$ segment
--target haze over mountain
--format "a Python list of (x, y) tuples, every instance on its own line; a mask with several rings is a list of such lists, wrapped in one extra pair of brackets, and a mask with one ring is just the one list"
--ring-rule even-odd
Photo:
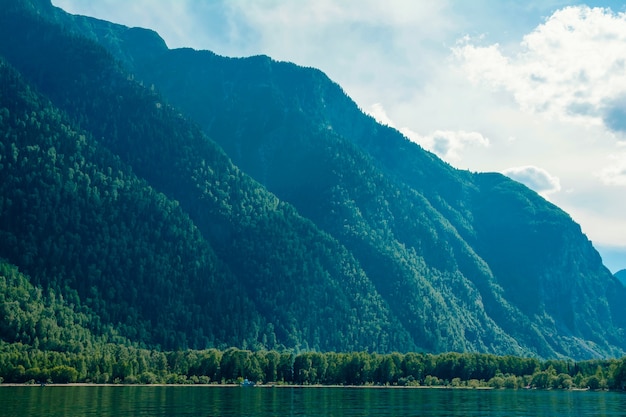
[[(591, 358), (623, 355), (626, 350), (626, 288), (605, 268), (591, 243), (567, 214), (532, 191), (502, 175), (459, 171), (364, 113), (322, 72), (261, 56), (235, 59), (190, 49), (170, 50), (155, 32), (67, 14), (44, 0), (23, 0), (5, 3), (0, 14), (0, 111), (3, 136), (1, 150), (0, 256), (29, 279), (13, 281), (19, 287), (38, 286), (87, 318), (81, 322), (92, 334), (171, 349), (192, 347), (227, 346), (352, 351), (472, 351), (547, 357)], [(43, 337), (30, 324), (10, 322), (4, 341), (30, 343)]]
[(397, 128), (406, 136), (454, 166), (476, 172), (500, 172), (528, 186), (570, 214), (600, 253), (604, 263), (613, 273), (626, 267), (626, 219), (623, 215), (626, 193), (618, 191), (626, 185), (626, 154), (623, 147), (625, 138), (619, 115), (623, 113), (622, 97), (626, 95), (626, 74), (620, 67), (626, 56), (626, 17), (624, 4), (614, 0), (574, 1), (520, 3), (486, 0), (479, 3), (387, 0), (370, 0), (354, 8), (351, 3), (328, 0), (275, 1), (270, 2), (215, 0), (204, 2), (161, 0), (156, 6), (148, 0), (105, 0), (90, 2), (79, 0), (52, 0), (54, 4), (70, 12), (119, 23), (155, 29), (169, 46), (211, 50), (221, 55), (241, 57), (264, 54), (278, 60), (321, 69), (363, 109), (384, 124)]

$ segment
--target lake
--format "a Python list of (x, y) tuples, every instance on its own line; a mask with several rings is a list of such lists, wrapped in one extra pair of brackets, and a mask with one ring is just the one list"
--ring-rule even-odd
[(0, 417), (57, 416), (192, 416), (196, 417), (219, 416), (332, 416), (336, 417), (351, 416), (498, 416), (626, 416), (626, 394), (613, 392), (516, 390), (464, 390), (442, 389), (362, 388), (325, 388), (261, 387), (167, 386), (14, 386), (0, 388)]

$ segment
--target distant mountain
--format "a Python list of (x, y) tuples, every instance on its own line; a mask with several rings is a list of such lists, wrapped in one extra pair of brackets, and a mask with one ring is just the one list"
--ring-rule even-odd
[(618, 279), (623, 284), (626, 286), (626, 268), (615, 273), (615, 275)]
[(5, 4), (0, 14), (1, 95), (2, 175), (0, 214), (0, 255), (36, 284), (89, 309), (87, 328), (97, 336), (112, 328), (128, 341), (167, 348), (226, 346), (355, 351), (470, 351), (582, 359), (623, 355), (626, 350), (626, 289), (602, 264), (599, 254), (568, 215), (527, 188), (499, 174), (478, 174), (457, 170), (363, 113), (349, 97), (320, 71), (262, 57), (234, 59), (189, 49), (169, 50), (155, 32), (67, 14), (44, 0), (22, 0)]

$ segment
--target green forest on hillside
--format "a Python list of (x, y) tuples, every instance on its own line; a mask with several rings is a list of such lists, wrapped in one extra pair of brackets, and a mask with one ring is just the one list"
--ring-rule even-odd
[[(392, 324), (384, 304), (351, 255), (334, 240), (233, 166), (221, 150), (151, 91), (130, 80), (109, 60), (90, 59), (83, 54), (107, 54), (92, 44), (82, 45), (84, 40), (62, 36), (63, 32), (43, 24), (41, 38), (45, 32), (51, 44), (29, 52), (42, 61), (24, 64), (35, 68), (46, 61), (45, 55), (73, 51), (91, 67), (103, 63), (97, 74), (109, 74), (106, 82), (99, 76), (83, 78), (66, 90), (49, 86), (52, 97), (66, 106), (64, 112), (37, 93), (7, 64), (2, 65), (6, 116), (5, 173), (14, 182), (4, 182), (6, 230), (10, 238), (4, 241), (3, 255), (33, 278), (33, 282), (66, 293), (74, 293), (106, 323), (114, 325), (123, 335), (139, 342), (166, 348), (235, 345), (273, 348), (282, 346), (345, 350), (366, 347), (379, 350), (413, 347), (403, 327)], [(48, 66), (57, 82), (69, 77), (62, 63), (55, 61), (58, 66)], [(49, 208), (47, 216), (31, 212), (39, 206)], [(102, 84), (118, 83), (117, 89), (102, 89)], [(55, 259), (57, 269), (49, 270), (49, 259)], [(68, 234), (73, 241), (58, 239), (58, 234)], [(61, 145), (58, 158), (48, 161)], [(77, 124), (91, 131), (74, 129)], [(33, 132), (20, 132), (25, 125)], [(21, 177), (19, 169), (30, 173)]]
[(626, 385), (626, 359), (576, 361), (568, 360), (552, 360), (474, 353), (451, 353), (433, 354), (408, 352), (384, 354), (364, 352), (297, 352), (286, 350), (245, 350), (237, 348), (169, 351), (140, 348), (118, 334), (111, 325), (91, 330), (95, 315), (87, 308), (81, 308), (50, 290), (46, 294), (13, 266), (0, 261), (0, 332), (3, 336), (0, 346), (0, 383), (43, 383), (182, 384), (237, 383), (246, 378), (262, 383), (291, 384), (429, 386), (506, 388), (514, 389), (526, 387), (564, 389), (579, 388), (602, 389), (624, 389)]
[(626, 289), (603, 265), (591, 243), (567, 214), (520, 184), (494, 172), (478, 174), (457, 170), (363, 113), (342, 89), (317, 70), (260, 57), (230, 59), (205, 51), (169, 50), (156, 33), (64, 13), (45, 0), (16, 0), (0, 10), (0, 376), (7, 382), (31, 381), (133, 383), (233, 382), (240, 378), (299, 384), (498, 385), (505, 379), (508, 386), (623, 388), (623, 359), (626, 349)]
[(245, 378), (261, 384), (334, 385), (366, 385), (470, 387), (562, 389), (580, 388), (622, 390), (626, 387), (626, 360), (593, 360), (581, 362), (566, 360), (543, 361), (520, 357), (462, 353), (425, 354), (421, 353), (400, 353), (380, 354), (364, 352), (341, 353), (329, 352), (324, 353), (310, 352), (296, 354), (288, 351), (253, 351), (230, 348), (225, 350), (209, 349), (166, 352), (134, 348), (118, 344), (104, 344), (87, 351), (77, 352), (60, 352), (42, 351), (19, 344), (1, 343), (0, 348), (0, 383), (72, 383), (147, 384), (224, 384), (239, 383)]

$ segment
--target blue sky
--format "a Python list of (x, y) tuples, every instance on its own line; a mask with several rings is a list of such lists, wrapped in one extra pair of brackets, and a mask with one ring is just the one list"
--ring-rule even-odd
[(600, 252), (606, 265), (614, 272), (626, 267), (626, 46), (626, 6), (618, 1), (573, 1), (453, 0), (172, 0), (52, 0), (54, 4), (70, 12), (97, 17), (130, 26), (140, 26), (156, 30), (172, 48), (185, 46), (213, 51), (224, 56), (268, 55), (275, 59), (318, 68), (343, 87), (362, 109), (457, 167), (472, 171), (500, 171), (529, 186), (572, 215)]

